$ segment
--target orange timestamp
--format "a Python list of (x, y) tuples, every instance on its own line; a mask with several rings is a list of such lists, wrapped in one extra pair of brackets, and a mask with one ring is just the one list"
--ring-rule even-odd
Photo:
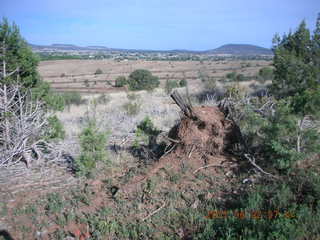
[(205, 218), (210, 219), (221, 219), (231, 217), (236, 217), (240, 219), (257, 219), (255, 220), (263, 219), (267, 219), (271, 220), (276, 219), (280, 217), (282, 217), (290, 219), (296, 218), (295, 214), (289, 211), (280, 212), (279, 210), (271, 210), (263, 211), (259, 210), (247, 211), (243, 211), (237, 210), (233, 211), (229, 210), (212, 210), (214, 211), (209, 211), (207, 216), (205, 216)]

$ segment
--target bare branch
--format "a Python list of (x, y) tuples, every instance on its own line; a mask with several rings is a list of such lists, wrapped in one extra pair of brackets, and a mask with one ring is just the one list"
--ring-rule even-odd
[(141, 220), (144, 221), (156, 214), (158, 212), (165, 207), (166, 203), (165, 200), (163, 204), (163, 205), (154, 211), (144, 218)]
[(39, 141), (44, 135), (47, 124), (47, 115), (43, 107), (43, 103), (37, 100), (35, 101), (31, 101), (28, 92), (22, 91), (20, 86), (14, 85), (0, 85), (0, 162), (0, 167), (8, 167), (13, 165), (20, 161), (25, 161), (28, 167), (34, 161), (40, 159), (42, 154), (41, 153), (39, 145), (43, 144), (45, 143)]
[(277, 177), (267, 172), (266, 172), (260, 167), (255, 163), (255, 160), (253, 156), (250, 156), (250, 154), (244, 154), (244, 155), (249, 162), (256, 168), (261, 172), (264, 173), (264, 174), (274, 178), (278, 178)]

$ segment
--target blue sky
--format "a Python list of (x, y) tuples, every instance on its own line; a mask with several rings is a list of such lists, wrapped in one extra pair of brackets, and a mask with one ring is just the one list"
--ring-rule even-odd
[(316, 18), (320, 8), (320, 0), (269, 0), (265, 1), (253, 0), (117, 0), (0, 0), (0, 16), (4, 16), (17, 23), (25, 39), (31, 43), (45, 45), (55, 43), (68, 43), (82, 46), (99, 45), (116, 48), (145, 49), (180, 49), (201, 50), (212, 49), (228, 43), (243, 43), (254, 44), (265, 47), (271, 47), (272, 36), (276, 33), (283, 34), (291, 29), (295, 29), (301, 20), (305, 19), (309, 28), (314, 29)]

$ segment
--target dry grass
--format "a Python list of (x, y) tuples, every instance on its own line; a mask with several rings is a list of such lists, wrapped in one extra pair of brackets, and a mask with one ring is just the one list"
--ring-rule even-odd
[[(44, 80), (50, 82), (52, 86), (60, 91), (76, 90), (82, 92), (91, 90), (96, 92), (118, 91), (119, 89), (111, 87), (110, 82), (113, 86), (115, 78), (122, 75), (127, 76), (133, 71), (137, 69), (147, 69), (160, 78), (161, 82), (162, 87), (167, 79), (176, 80), (186, 79), (191, 86), (197, 85), (201, 77), (200, 75), (204, 75), (218, 79), (222, 78), (228, 73), (234, 71), (249, 76), (255, 75), (261, 67), (269, 65), (270, 61), (206, 61), (202, 62), (196, 61), (144, 61), (142, 60), (118, 62), (113, 60), (60, 60), (56, 61), (42, 61), (38, 69)], [(102, 74), (94, 74), (98, 68), (102, 70)]]
[[(151, 93), (145, 91), (135, 92), (136, 100), (129, 100), (126, 92), (111, 93), (108, 95), (111, 100), (107, 103), (94, 105), (94, 99), (98, 99), (99, 95), (87, 95), (83, 97), (88, 99), (87, 104), (79, 105), (80, 106), (71, 105), (70, 108), (66, 108), (63, 112), (59, 112), (57, 115), (62, 122), (66, 131), (66, 138), (65, 142), (69, 144), (71, 143), (75, 144), (78, 140), (78, 136), (85, 123), (88, 118), (93, 117), (96, 119), (101, 130), (109, 132), (109, 139), (111, 143), (120, 143), (125, 138), (134, 138), (136, 126), (147, 116), (149, 116), (157, 128), (163, 131), (167, 131), (174, 125), (176, 120), (179, 119), (179, 110), (173, 103), (168, 95), (161, 89), (158, 89)], [(133, 116), (127, 114), (123, 106), (124, 104), (129, 102), (136, 102), (141, 106), (138, 114)], [(78, 146), (72, 149), (72, 153), (78, 153)]]

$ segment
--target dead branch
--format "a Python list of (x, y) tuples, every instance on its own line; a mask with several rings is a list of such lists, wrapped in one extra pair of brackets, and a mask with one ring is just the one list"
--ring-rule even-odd
[(170, 138), (171, 137), (164, 136), (164, 138), (172, 142), (176, 143), (180, 143), (181, 141)]
[(186, 117), (190, 118), (194, 120), (196, 120), (198, 119), (194, 112), (192, 107), (191, 104), (186, 102), (178, 92), (177, 90), (174, 90), (172, 94), (170, 95), (171, 97), (174, 101), (179, 107)]
[(252, 155), (251, 157), (250, 154), (244, 154), (244, 155), (249, 162), (262, 173), (271, 177), (278, 179), (278, 178), (270, 173), (266, 172), (260, 167), (255, 163), (255, 159)]
[(160, 159), (164, 157), (169, 154), (169, 153), (173, 151), (177, 144), (173, 144), (171, 148), (168, 150), (166, 150), (167, 148), (165, 150), (165, 152), (160, 158)]
[(51, 145), (40, 139), (44, 136), (46, 130), (48, 113), (44, 110), (44, 106), (42, 102), (37, 100), (33, 101), (31, 99), (31, 93), (27, 91), (22, 91), (20, 86), (16, 85), (8, 85), (2, 84), (0, 87), (0, 167), (9, 167), (21, 161), (24, 161), (28, 168), (33, 161), (40, 160), (42, 157), (42, 152), (40, 148), (51, 149), (50, 154), (54, 152), (57, 153)]
[(194, 171), (193, 174), (195, 174), (199, 171), (206, 168), (213, 167), (221, 167), (219, 168), (223, 167), (221, 165), (211, 164), (209, 165), (207, 165), (199, 168)]
[(188, 155), (188, 158), (190, 158), (192, 154), (193, 150), (194, 152), (195, 146), (196, 145), (192, 145), (192, 147)]
[(163, 204), (163, 205), (148, 215), (144, 218), (141, 220), (144, 221), (148, 219), (157, 213), (162, 209), (165, 207), (166, 203), (165, 200)]

